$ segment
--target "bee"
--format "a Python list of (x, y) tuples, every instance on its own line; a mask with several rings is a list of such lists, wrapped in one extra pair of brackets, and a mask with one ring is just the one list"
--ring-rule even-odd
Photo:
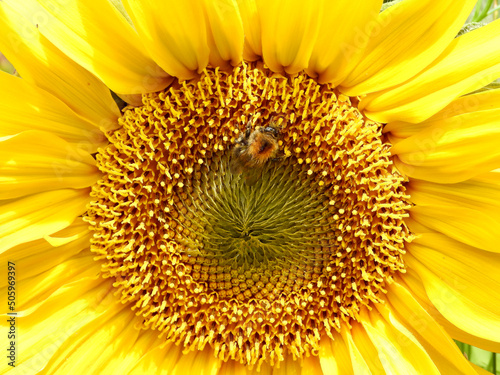
[(263, 127), (259, 126), (252, 130), (252, 123), (251, 119), (248, 121), (245, 132), (237, 139), (231, 154), (231, 159), (229, 165), (229, 169), (231, 173), (238, 175), (243, 173), (246, 180), (249, 185), (253, 185), (260, 176), (261, 168), (270, 160), (276, 160), (279, 152), (279, 139), (280, 131), (276, 122), (273, 117), (269, 124)]

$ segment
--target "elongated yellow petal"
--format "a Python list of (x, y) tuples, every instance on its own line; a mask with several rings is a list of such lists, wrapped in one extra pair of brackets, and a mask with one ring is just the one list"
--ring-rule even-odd
[(242, 20), (244, 31), (244, 35), (245, 39), (244, 43), (243, 58), (248, 61), (253, 61), (258, 59), (262, 54), (261, 31), (260, 18), (257, 6), (257, 0), (237, 0), (239, 10)]
[[(84, 222), (81, 218), (77, 218), (70, 226), (55, 234), (52, 239), (66, 240), (62, 245), (55, 247), (45, 239), (41, 239), (18, 245), (0, 254), (0, 262), (5, 265), (9, 261), (15, 262), (17, 268), (24, 271), (16, 276), (16, 281), (18, 282), (49, 270), (57, 265), (62, 263), (69, 258), (85, 249), (89, 248), (91, 233), (88, 229), (88, 224)], [(4, 287), (7, 283), (7, 278), (0, 279), (0, 288)]]
[[(375, 310), (366, 313), (362, 319), (362, 325), (377, 351), (385, 373), (392, 374), (398, 373), (407, 374), (440, 374), (434, 363), (416, 338), (389, 312), (385, 310), (385, 314), (389, 320), (386, 320)], [(384, 305), (376, 306), (382, 310), (387, 309)]]
[(471, 374), (475, 373), (468, 362), (459, 350), (456, 344), (446, 332), (433, 318), (417, 301), (411, 293), (402, 284), (394, 283), (388, 287), (387, 297), (390, 308), (388, 308), (383, 305), (377, 305), (377, 309), (383, 314), (385, 319), (390, 322), (394, 322), (394, 317), (411, 332), (425, 349), (439, 370), (441, 374), (452, 374), (456, 373)]
[(213, 354), (213, 349), (207, 346), (204, 350), (200, 351), (195, 351), (191, 353), (195, 354), (190, 359), (189, 356), (184, 355), (180, 357), (178, 362), (172, 373), (174, 375), (185, 375), (187, 371), (187, 373), (195, 374), (212, 375), (216, 375), (221, 365), (221, 360), (217, 359)]
[(325, 2), (320, 22), (320, 28), (317, 39), (312, 52), (309, 65), (305, 70), (312, 76), (317, 76), (320, 83), (331, 83), (335, 85), (343, 81), (361, 58), (364, 49), (370, 40), (371, 33), (381, 26), (376, 20), (383, 0), (340, 0)]
[[(248, 369), (248, 367), (238, 362), (233, 360), (228, 360), (230, 361), (224, 362), (222, 363), (218, 373), (218, 375), (250, 375), (252, 371)], [(271, 371), (262, 371), (262, 368), (261, 370), (262, 374), (265, 375), (271, 375)]]
[(261, 19), (263, 60), (271, 70), (278, 72), (285, 72), (289, 74), (295, 74), (307, 67), (319, 30), (320, 21), (323, 10), (324, 0), (259, 0), (257, 3)]
[[(56, 350), (62, 345), (76, 332), (87, 325), (96, 328), (96, 322), (102, 322), (115, 315), (115, 311), (119, 311), (123, 307), (110, 292), (112, 282), (93, 277), (78, 281), (62, 288), (29, 312), (19, 312), (17, 320), (19, 337), (23, 337), (23, 355), (17, 356), (16, 369), (21, 373), (32, 373), (44, 368)], [(51, 327), (52, 332), (58, 332), (57, 338), (47, 332), (47, 327)], [(2, 326), (5, 325), (6, 319), (2, 319)]]
[(21, 3), (15, 0), (7, 0), (9, 4), (36, 25), (42, 34), (68, 56), (101, 79), (111, 90), (123, 94), (134, 94), (161, 90), (171, 81), (166, 73), (157, 66), (147, 54), (142, 46), (140, 38), (133, 27), (110, 2), (93, 0), (76, 0), (62, 4), (56, 0), (27, 0)]
[[(319, 358), (316, 356), (308, 356), (310, 357), (303, 358), (303, 359), (302, 363), (298, 362), (301, 366), (300, 373), (302, 375), (323, 375), (324, 373), (321, 366)], [(286, 362), (291, 363), (295, 362), (297, 361), (293, 361), (293, 358), (289, 358)], [(288, 374), (290, 373), (285, 373)]]
[(406, 259), (408, 266), (416, 271), (420, 277), (430, 300), (443, 316), (456, 326), (472, 334), (491, 341), (500, 342), (500, 297), (495, 293), (489, 291), (500, 289), (500, 280), (498, 274), (500, 259), (491, 253), (481, 251), (464, 245), (440, 235), (424, 235), (413, 243), (407, 246), (410, 253)]
[(391, 133), (389, 133), (387, 134), (387, 138), (388, 142), (392, 145), (395, 145), (400, 142), (404, 140), (406, 138), (401, 138), (396, 136)]
[(272, 375), (278, 375), (297, 374), (297, 375), (301, 374), (301, 368), (299, 364), (295, 361), (287, 361), (286, 359), (280, 363), (280, 368), (276, 368), (272, 370)]
[(399, 3), (382, 12), (376, 21), (379, 26), (376, 33), (371, 37), (362, 60), (341, 84), (341, 90), (348, 95), (356, 96), (386, 89), (402, 83), (416, 75), (438, 57), (455, 37), (475, 5), (476, 0), (444, 0), (440, 1), (426, 0), (408, 0)]
[(73, 148), (77, 145), (85, 147), (89, 154), (96, 152), (98, 147), (103, 147), (107, 142), (105, 136), (96, 126), (80, 117), (73, 112), (61, 101), (46, 91), (35, 86), (23, 79), (0, 72), (0, 86), (4, 88), (0, 93), (0, 111), (2, 115), (0, 119), (0, 137), (10, 136), (28, 130), (41, 130), (52, 133), (71, 143)]
[(131, 364), (127, 362), (134, 358), (128, 358), (128, 351), (133, 350), (132, 346), (138, 341), (140, 335), (146, 333), (135, 328), (136, 316), (130, 308), (125, 308), (117, 310), (110, 316), (82, 327), (76, 335), (69, 337), (53, 356), (44, 370), (49, 374), (69, 374), (84, 371), (90, 374), (110, 374), (118, 372), (129, 373)]
[[(474, 210), (478, 210), (486, 213), (500, 223), (500, 174), (491, 172), (457, 184), (440, 184), (414, 179), (410, 181), (408, 191), (412, 198), (412, 202), (422, 206), (443, 205), (450, 206), (450, 211), (457, 207), (463, 207)], [(489, 227), (490, 231), (494, 231), (493, 223), (483, 222), (482, 225)]]
[(491, 375), (491, 372), (490, 372), (479, 366), (471, 362), (470, 363), (471, 367), (475, 370), (478, 375)]
[(204, 5), (209, 28), (208, 38), (210, 49), (210, 54), (209, 61), (212, 66), (225, 66), (229, 65), (236, 66), (241, 62), (244, 42), (244, 31), (241, 17), (235, 0), (204, 0)]
[(203, 0), (188, 0), (184, 1), (170, 0), (125, 0), (124, 3), (142, 41), (152, 57), (167, 73), (180, 79), (185, 80), (193, 78), (206, 67), (209, 61), (210, 50), (207, 37), (207, 29), (209, 25), (204, 12), (204, 5)]
[[(153, 373), (158, 373), (159, 369), (156, 369), (151, 372), (132, 372), (136, 367), (137, 363), (141, 362), (149, 352), (156, 349), (166, 341), (162, 338), (158, 338), (157, 332), (152, 330), (148, 331), (144, 331), (140, 332), (136, 340), (131, 340), (130, 337), (122, 336), (122, 340), (120, 346), (123, 345), (124, 349), (117, 353), (113, 357), (113, 362), (109, 364), (109, 369), (105, 368), (103, 373), (112, 373), (118, 368), (126, 374), (143, 374), (145, 375)], [(167, 350), (163, 346), (161, 350)], [(137, 330), (134, 324), (134, 329)]]
[(405, 218), (405, 222), (408, 227), (412, 233), (419, 233), (417, 234), (426, 233), (435, 233), (437, 232), (415, 220), (412, 217)]
[(481, 173), (487, 172), (500, 166), (500, 149), (498, 145), (500, 141), (500, 128), (497, 123), (500, 115), (500, 108), (492, 110), (468, 113), (442, 121), (438, 121), (424, 130), (396, 144), (390, 151), (399, 157), (396, 164), (401, 171), (411, 177), (435, 182), (452, 183), (463, 181)]
[(394, 136), (402, 138), (407, 138), (431, 126), (441, 123), (452, 123), (457, 129), (465, 122), (462, 115), (470, 113), (474, 113), (496, 109), (500, 109), (500, 90), (489, 90), (484, 92), (460, 97), (456, 99), (440, 111), (428, 119), (418, 123), (410, 123), (402, 121), (397, 121), (391, 122), (384, 127), (384, 133), (388, 133)]
[[(459, 263), (456, 270), (457, 274), (463, 273), (472, 276), (468, 276), (462, 281), (473, 283), (475, 278), (470, 274), (479, 273), (488, 281), (484, 284), (477, 281), (477, 285), (488, 285), (493, 288), (500, 283), (500, 273), (498, 273), (498, 267), (500, 264), (500, 256), (487, 252), (459, 242), (439, 233), (426, 233), (421, 235), (408, 246), (409, 252), (427, 266), (429, 262), (433, 269), (439, 269), (440, 265), (427, 260), (420, 256), (424, 251), (430, 255), (437, 256), (435, 253), (429, 253), (432, 251), (442, 253), (441, 260), (436, 263), (445, 262), (444, 258), (448, 256), (450, 264), (447, 268), (452, 268), (451, 262), (455, 261)], [(419, 254), (415, 254), (412, 250), (415, 245)], [(462, 271), (459, 267), (466, 267), (469, 271)], [(495, 307), (500, 309), (500, 304)]]
[(0, 253), (22, 243), (42, 238), (52, 234), (66, 227), (72, 223), (76, 217), (85, 212), (86, 206), (90, 200), (90, 189), (64, 189), (40, 193), (17, 199), (0, 201)]
[(339, 375), (350, 375), (354, 374), (351, 362), (351, 358), (348, 347), (346, 345), (341, 335), (336, 335), (333, 340), (328, 337), (323, 337), (320, 343), (319, 354), (320, 363), (324, 374)]
[(417, 301), (432, 317), (440, 326), (442, 326), (451, 337), (462, 342), (490, 351), (496, 352), (500, 352), (500, 343), (484, 339), (459, 328), (446, 319), (435, 307), (428, 297), (423, 284), (417, 273), (411, 268), (407, 268), (407, 271), (400, 280), (400, 283), (404, 284), (406, 288), (410, 291), (412, 295)]
[(24, 290), (26, 293), (21, 293), (17, 296), (16, 307), (18, 311), (27, 310), (46, 300), (49, 296), (63, 286), (77, 280), (98, 275), (100, 270), (100, 263), (93, 260), (94, 256), (90, 251), (85, 251), (70, 258), (41, 274), (21, 280), (17, 283), (19, 290)]
[(69, 188), (82, 188), (91, 186), (100, 178), (100, 173), (95, 165), (95, 161), (87, 151), (79, 149), (56, 136), (50, 133), (33, 130), (23, 132), (0, 141), (0, 199), (9, 199), (50, 190)]
[[(106, 131), (117, 127), (117, 119), (120, 114), (108, 88), (92, 74), (65, 55), (44, 37), (35, 26), (30, 24), (24, 17), (5, 3), (0, 1), (0, 35), (9, 35), (9, 38), (0, 38), (0, 50), (13, 64), (24, 80), (37, 86), (52, 94), (81, 116), (91, 121), (93, 125)], [(36, 103), (28, 92), (23, 99)], [(12, 86), (1, 84), (1, 87), (12, 88)], [(6, 94), (3, 89), (1, 94)], [(94, 130), (89, 129), (91, 134)]]
[(419, 74), (401, 85), (368, 95), (361, 101), (360, 106), (368, 117), (379, 122), (403, 121), (415, 123), (422, 121), (432, 116), (459, 96), (484, 86), (500, 76), (500, 51), (497, 47), (500, 43), (500, 19), (485, 26), (454, 39), (441, 55)]
[(465, 207), (458, 202), (448, 203), (441, 203), (438, 197), (434, 196), (426, 196), (423, 194), (418, 194), (416, 200), (416, 206), (411, 209), (410, 214), (412, 218), (430, 228), (445, 235), (464, 243), (487, 251), (496, 252), (500, 252), (498, 245), (498, 240), (496, 235), (500, 229), (500, 222), (498, 219), (498, 213), (490, 213), (488, 209), (480, 208), (473, 209)]
[[(131, 372), (133, 374), (155, 374), (164, 375), (171, 374), (171, 372), (177, 363), (180, 357), (184, 355), (182, 352), (182, 348), (172, 343), (168, 343), (167, 346), (154, 348), (137, 361)], [(193, 359), (193, 351), (186, 354), (189, 358)]]
[(372, 342), (364, 329), (359, 323), (354, 323), (350, 332), (346, 330), (342, 332), (342, 336), (349, 349), (354, 374), (370, 374), (377, 373), (384, 374), (384, 368), (378, 356), (378, 353)]
[(213, 349), (207, 347), (203, 350), (198, 350), (182, 353), (182, 348), (170, 342), (167, 346), (153, 350), (146, 354), (135, 366), (131, 373), (146, 374), (154, 373), (164, 375), (171, 375), (200, 374), (215, 375), (221, 365), (221, 361), (217, 359), (213, 356)]

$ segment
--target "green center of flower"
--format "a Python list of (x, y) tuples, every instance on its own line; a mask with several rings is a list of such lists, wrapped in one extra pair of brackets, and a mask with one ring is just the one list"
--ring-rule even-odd
[(331, 217), (338, 210), (328, 202), (328, 194), (307, 174), (307, 170), (291, 165), (290, 160), (282, 162), (271, 161), (262, 168), (256, 168), (246, 171), (255, 175), (251, 185), (245, 175), (236, 175), (230, 172), (229, 167), (231, 156), (225, 155), (219, 160), (212, 160), (208, 167), (202, 170), (203, 178), (190, 180), (176, 195), (175, 208), (181, 215), (173, 220), (183, 228), (183, 243), (187, 254), (200, 258), (199, 263), (213, 262), (220, 266), (240, 272), (259, 269), (263, 272), (296, 264), (304, 266), (317, 264), (322, 265), (322, 256), (329, 247), (334, 235)]
[[(261, 65), (244, 63), (231, 73), (208, 69), (196, 80), (175, 84), (164, 92), (144, 95), (142, 107), (126, 108), (121, 121), (122, 127), (107, 136), (111, 144), (96, 157), (104, 178), (93, 188), (93, 200), (86, 218), (94, 230), (92, 249), (103, 261), (103, 277), (112, 277), (124, 303), (130, 303), (142, 320), (143, 328), (155, 329), (169, 341), (173, 341), (190, 350), (211, 346), (216, 356), (224, 360), (233, 359), (251, 366), (267, 362), (274, 366), (289, 354), (295, 358), (317, 354), (320, 340), (356, 320), (361, 308), (382, 301), (385, 286), (396, 272), (404, 272), (403, 256), (405, 243), (412, 238), (404, 222), (409, 206), (403, 178), (392, 165), (389, 148), (382, 140), (382, 125), (368, 120), (358, 111), (356, 99), (343, 96), (327, 85), (322, 85), (302, 74), (291, 77), (274, 74)], [(276, 131), (267, 130), (277, 116), (283, 120)], [(276, 148), (276, 153), (267, 153), (269, 144)]]

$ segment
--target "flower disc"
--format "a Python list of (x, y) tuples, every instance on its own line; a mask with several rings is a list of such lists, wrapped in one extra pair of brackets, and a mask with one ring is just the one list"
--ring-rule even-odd
[[(93, 200), (86, 218), (94, 230), (92, 250), (104, 260), (103, 275), (114, 278), (123, 302), (132, 301), (144, 328), (157, 329), (166, 340), (181, 344), (188, 350), (211, 346), (218, 358), (236, 360), (248, 365), (277, 364), (287, 355), (300, 357), (317, 354), (320, 339), (357, 320), (361, 307), (380, 302), (385, 286), (397, 271), (404, 272), (403, 256), (405, 243), (412, 239), (404, 222), (409, 206), (403, 178), (392, 165), (388, 144), (383, 141), (381, 124), (366, 119), (357, 108), (357, 100), (340, 94), (328, 85), (321, 85), (304, 74), (285, 76), (273, 73), (262, 65), (244, 63), (229, 73), (215, 69), (206, 69), (199, 79), (176, 83), (164, 92), (144, 95), (142, 107), (126, 107), (121, 120), (122, 127), (108, 135), (110, 144), (96, 156), (103, 176), (92, 192)], [(270, 159), (260, 168), (246, 168), (240, 175), (229, 172), (234, 144), (250, 120), (253, 129), (266, 126), (274, 118), (279, 118), (279, 157)]]

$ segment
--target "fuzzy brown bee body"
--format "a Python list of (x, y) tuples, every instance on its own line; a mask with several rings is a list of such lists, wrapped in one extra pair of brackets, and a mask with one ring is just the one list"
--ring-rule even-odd
[(249, 121), (245, 132), (236, 140), (235, 145), (232, 151), (229, 167), (231, 173), (236, 174), (244, 173), (246, 177), (255, 175), (260, 176), (260, 170), (265, 163), (277, 157), (279, 149), (278, 136), (279, 138), (279, 131), (273, 120), (268, 126), (262, 127), (258, 127), (252, 131), (251, 125), (251, 121)]

